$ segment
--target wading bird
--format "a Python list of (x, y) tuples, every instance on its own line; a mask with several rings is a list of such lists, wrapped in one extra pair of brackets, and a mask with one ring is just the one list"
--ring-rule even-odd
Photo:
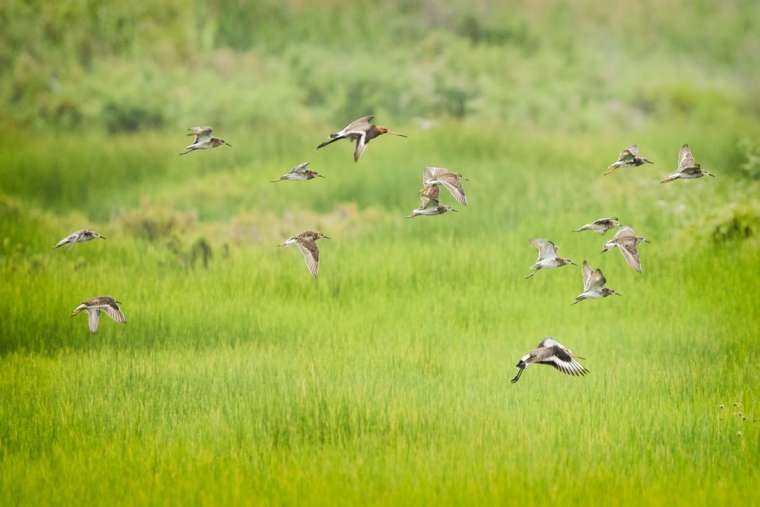
[(420, 215), (425, 216), (437, 215), (444, 214), (450, 211), (453, 212), (457, 212), (457, 210), (450, 206), (446, 205), (441, 205), (438, 200), (439, 194), (439, 190), (437, 185), (425, 185), (420, 195), (421, 203), (419, 207), (412, 210), (411, 214), (405, 218), (413, 218)]
[(428, 166), (424, 169), (422, 177), (424, 187), (435, 185), (443, 185), (449, 192), (456, 201), (465, 206), (467, 205), (467, 198), (462, 185), (462, 181), (468, 181), (460, 174), (454, 173), (445, 168)]
[(225, 140), (211, 136), (212, 132), (212, 127), (193, 127), (188, 129), (188, 136), (195, 136), (192, 144), (186, 146), (185, 151), (178, 155), (183, 155), (198, 150), (204, 150), (224, 145), (231, 147)]
[(515, 377), (511, 379), (511, 383), (516, 383), (520, 378), (524, 370), (531, 364), (542, 364), (551, 366), (560, 371), (569, 375), (582, 376), (590, 372), (576, 360), (584, 358), (576, 356), (571, 351), (551, 337), (547, 337), (538, 344), (537, 348), (522, 357), (516, 365), (518, 371)]
[(619, 219), (616, 217), (610, 217), (608, 218), (604, 218), (598, 219), (588, 224), (582, 226), (575, 230), (575, 232), (590, 231), (596, 232), (600, 234), (604, 234), (609, 230), (619, 225)]
[(85, 242), (90, 241), (96, 239), (101, 239), (105, 240), (106, 238), (98, 233), (87, 229), (83, 229), (72, 233), (58, 242), (54, 248), (58, 248), (64, 246), (72, 246), (77, 243)]
[(321, 143), (316, 147), (319, 149), (341, 139), (347, 139), (356, 141), (354, 153), (354, 160), (357, 162), (366, 149), (368, 143), (375, 138), (386, 133), (402, 137), (407, 137), (406, 135), (394, 132), (384, 127), (375, 125), (372, 122), (375, 116), (369, 115), (360, 118), (350, 123), (340, 131), (330, 134), (330, 139)]
[(538, 257), (536, 263), (532, 266), (533, 272), (529, 274), (526, 278), (530, 278), (536, 274), (540, 269), (550, 269), (560, 267), (569, 264), (576, 265), (571, 259), (559, 257), (557, 255), (559, 248), (551, 241), (543, 239), (535, 239), (530, 242), (534, 247), (538, 249)]
[(604, 243), (602, 250), (603, 253), (613, 248), (617, 247), (620, 251), (626, 263), (638, 272), (641, 272), (641, 267), (639, 254), (637, 250), (638, 243), (643, 242), (649, 242), (646, 238), (636, 235), (633, 229), (627, 225), (618, 230), (612, 239)]
[(577, 296), (572, 304), (576, 304), (586, 299), (592, 299), (605, 298), (611, 295), (621, 295), (613, 289), (605, 287), (606, 281), (605, 277), (600, 269), (593, 270), (585, 259), (582, 266), (583, 276), (583, 292)]
[(617, 160), (608, 167), (608, 171), (603, 174), (607, 175), (622, 167), (637, 167), (647, 163), (654, 164), (646, 158), (639, 155), (639, 148), (635, 145), (631, 145), (623, 150), (619, 155)]
[(331, 239), (320, 232), (310, 231), (305, 231), (297, 235), (289, 238), (279, 246), (284, 247), (296, 245), (303, 255), (307, 268), (313, 277), (317, 277), (319, 269), (319, 250), (315, 242), (320, 239)]
[(271, 180), (272, 182), (289, 181), (304, 181), (313, 179), (317, 177), (323, 178), (325, 177), (314, 171), (308, 168), (310, 162), (303, 162), (276, 180)]
[(678, 171), (660, 181), (661, 183), (665, 183), (679, 179), (693, 179), (700, 178), (707, 175), (708, 176), (715, 177), (714, 175), (702, 169), (700, 164), (697, 164), (689, 147), (688, 144), (684, 144), (680, 150), (678, 161)]
[(96, 333), (99, 325), (100, 315), (101, 311), (105, 312), (111, 319), (119, 323), (126, 323), (126, 319), (120, 307), (120, 302), (116, 301), (113, 297), (107, 296), (99, 296), (83, 302), (73, 310), (71, 317), (75, 316), (83, 311), (87, 311), (88, 315), (88, 322), (90, 333)]

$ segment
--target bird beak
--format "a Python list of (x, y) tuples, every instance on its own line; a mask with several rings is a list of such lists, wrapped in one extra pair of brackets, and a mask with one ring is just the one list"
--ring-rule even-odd
[(99, 238), (104, 240), (108, 239), (106, 237), (101, 235), (100, 237), (99, 235)]
[(405, 137), (405, 138), (409, 137), (407, 135), (395, 132), (389, 130), (387, 133), (390, 134), (395, 135), (401, 137)]
[(618, 296), (622, 296), (623, 295), (618, 292), (613, 293)]
[(458, 210), (453, 208), (452, 208), (448, 211), (454, 212), (458, 212)]
[(320, 174), (316, 174), (316, 176), (322, 178), (326, 178), (326, 177)]
[(224, 143), (227, 147), (231, 147), (231, 145), (225, 141)]
[(325, 239), (331, 239), (330, 237), (323, 235), (322, 234), (322, 238)]

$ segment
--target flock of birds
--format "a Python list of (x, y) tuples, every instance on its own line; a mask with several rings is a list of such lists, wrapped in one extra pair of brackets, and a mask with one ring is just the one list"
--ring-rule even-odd
[[(463, 186), (464, 176), (444, 168), (431, 166), (423, 169), (419, 208), (414, 208), (408, 218), (437, 215), (458, 211), (451, 206), (441, 204), (439, 198), (440, 186), (444, 187), (458, 203), (467, 206), (467, 197)], [(521, 357), (516, 366), (518, 370), (511, 383), (516, 383), (530, 364), (548, 365), (566, 374), (582, 376), (590, 372), (577, 361), (584, 358), (575, 355), (572, 351), (550, 336), (541, 341), (535, 349)], [(575, 232), (591, 231), (602, 234), (619, 226), (614, 236), (603, 244), (602, 253), (617, 247), (627, 264), (637, 272), (642, 271), (638, 247), (639, 243), (648, 242), (644, 237), (638, 236), (630, 226), (622, 226), (617, 217), (608, 217), (595, 220), (576, 229)], [(406, 136), (373, 123), (372, 115), (359, 118), (340, 130), (329, 135), (329, 139), (318, 145), (317, 150), (342, 139), (355, 142), (353, 157), (356, 163), (365, 152), (370, 141), (384, 134), (390, 134), (402, 137)], [(86, 310), (88, 316), (89, 329), (93, 334), (98, 330), (101, 311), (118, 323), (127, 323), (120, 302), (110, 296), (99, 296), (80, 303), (72, 313), (72, 317)], [(318, 277), (320, 256), (317, 240), (330, 238), (321, 232), (308, 230), (289, 238), (278, 246), (296, 246), (302, 253), (308, 270), (313, 277)], [(600, 269), (594, 269), (585, 259), (582, 265), (583, 289), (572, 304), (589, 299), (599, 299), (622, 294), (606, 286), (607, 280)], [(538, 271), (577, 264), (570, 259), (557, 256), (559, 249), (554, 242), (544, 239), (535, 239), (530, 242), (538, 251), (538, 257), (527, 278), (532, 278)], [(714, 175), (706, 171), (696, 162), (688, 145), (684, 144), (679, 151), (677, 171), (660, 181), (665, 183), (681, 179), (694, 179)], [(179, 155), (185, 155), (195, 151), (231, 145), (223, 139), (212, 136), (212, 127), (192, 127), (187, 133), (195, 138)], [(624, 149), (604, 174), (610, 174), (619, 169), (654, 163), (642, 155), (635, 144)], [(306, 181), (323, 176), (309, 168), (309, 162), (303, 162), (272, 182), (293, 181)], [(77, 243), (106, 238), (95, 231), (84, 229), (75, 232), (59, 241), (54, 248), (69, 247)]]

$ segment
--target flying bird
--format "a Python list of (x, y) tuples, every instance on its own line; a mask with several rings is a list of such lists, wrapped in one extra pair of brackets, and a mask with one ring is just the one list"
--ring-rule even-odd
[(357, 162), (366, 149), (368, 143), (375, 138), (386, 133), (402, 137), (407, 137), (406, 135), (390, 131), (389, 129), (372, 123), (374, 116), (370, 115), (359, 118), (350, 123), (340, 131), (330, 134), (330, 139), (321, 143), (316, 147), (319, 149), (341, 139), (347, 139), (355, 141), (354, 160)]
[(619, 225), (619, 219), (616, 217), (610, 217), (608, 218), (603, 218), (595, 220), (593, 222), (584, 225), (575, 230), (575, 232), (590, 231), (596, 232), (600, 234), (604, 234), (609, 230)]
[(101, 239), (105, 240), (106, 238), (93, 230), (83, 229), (72, 233), (66, 237), (62, 239), (56, 244), (54, 248), (58, 248), (64, 246), (72, 246), (77, 243), (87, 242), (96, 239)]
[(708, 176), (715, 177), (716, 176), (702, 169), (700, 164), (697, 164), (691, 151), (688, 144), (684, 144), (680, 150), (678, 161), (678, 171), (660, 181), (661, 183), (665, 183), (679, 179), (693, 179), (700, 178), (706, 175)]
[(317, 177), (324, 178), (322, 175), (308, 168), (310, 163), (311, 162), (304, 162), (294, 167), (288, 172), (276, 180), (271, 180), (272, 182), (289, 181), (304, 181), (313, 179)]
[(71, 317), (75, 316), (83, 311), (87, 311), (88, 315), (88, 323), (90, 332), (94, 334), (97, 330), (99, 325), (101, 311), (106, 313), (111, 319), (119, 323), (126, 323), (126, 319), (120, 307), (120, 302), (116, 301), (113, 297), (107, 296), (99, 296), (83, 302), (73, 310)]
[(585, 259), (582, 266), (583, 276), (583, 284), (584, 282), (583, 292), (577, 296), (572, 304), (576, 304), (586, 299), (594, 299), (605, 298), (611, 295), (621, 295), (613, 289), (605, 287), (606, 279), (600, 269), (594, 270)]
[(654, 163), (644, 157), (640, 156), (638, 145), (631, 145), (623, 150), (619, 155), (617, 160), (608, 167), (608, 171), (603, 174), (607, 175), (622, 167), (637, 167), (647, 163), (653, 164)]
[(602, 251), (603, 253), (613, 248), (617, 247), (620, 251), (626, 263), (638, 272), (642, 272), (639, 254), (637, 250), (638, 243), (643, 242), (649, 242), (646, 238), (637, 235), (630, 226), (625, 226), (620, 228), (612, 239), (604, 243)]
[(445, 187), (456, 201), (465, 206), (467, 205), (467, 198), (461, 181), (468, 181), (460, 174), (454, 173), (447, 169), (439, 167), (428, 166), (423, 171), (422, 180), (425, 187), (432, 185), (441, 185)]
[(212, 137), (212, 127), (193, 127), (188, 129), (188, 136), (195, 136), (193, 141), (190, 145), (186, 146), (185, 151), (178, 155), (184, 155), (197, 150), (204, 150), (224, 145), (231, 147), (231, 145), (221, 138)]
[(289, 238), (279, 246), (285, 247), (295, 245), (297, 246), (303, 255), (307, 267), (312, 276), (316, 278), (319, 270), (319, 250), (317, 246), (316, 241), (320, 239), (331, 239), (322, 233), (308, 230)]
[(516, 365), (518, 371), (515, 377), (511, 379), (511, 383), (516, 383), (520, 378), (524, 370), (531, 364), (542, 364), (551, 366), (563, 373), (576, 376), (582, 376), (590, 372), (576, 360), (582, 358), (573, 354), (573, 352), (552, 338), (548, 337), (541, 341), (535, 349), (521, 358)]
[(551, 241), (543, 239), (535, 239), (530, 242), (538, 251), (538, 256), (537, 260), (532, 267), (533, 271), (525, 278), (530, 278), (536, 274), (539, 270), (561, 267), (568, 264), (577, 265), (570, 259), (557, 256), (559, 248)]
[(439, 189), (437, 185), (425, 185), (420, 195), (421, 205), (417, 208), (413, 209), (410, 215), (405, 218), (413, 218), (417, 216), (428, 216), (444, 214), (450, 211), (453, 212), (457, 212), (457, 210), (450, 206), (440, 204), (438, 199), (439, 195)]

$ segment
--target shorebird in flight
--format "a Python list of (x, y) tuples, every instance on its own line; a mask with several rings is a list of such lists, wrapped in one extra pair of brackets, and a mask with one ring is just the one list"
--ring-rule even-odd
[(612, 239), (604, 243), (602, 251), (603, 253), (613, 248), (617, 247), (620, 251), (626, 263), (638, 272), (642, 272), (639, 254), (637, 250), (638, 243), (643, 242), (649, 242), (646, 238), (636, 235), (633, 229), (629, 226), (625, 226), (620, 228)]
[(66, 237), (62, 239), (56, 244), (54, 248), (58, 248), (64, 246), (70, 247), (77, 243), (87, 242), (96, 239), (101, 239), (105, 240), (106, 238), (93, 230), (83, 229), (72, 233)]
[(688, 144), (684, 144), (680, 150), (678, 161), (678, 171), (660, 181), (661, 183), (665, 183), (679, 179), (693, 179), (700, 178), (707, 175), (708, 176), (715, 177), (713, 174), (701, 169), (701, 165), (697, 164), (691, 151)]
[(616, 217), (610, 217), (608, 218), (603, 218), (595, 220), (593, 222), (584, 225), (575, 230), (575, 232), (590, 231), (596, 232), (600, 234), (604, 234), (609, 230), (619, 225), (619, 219)]
[(535, 349), (521, 358), (516, 365), (518, 371), (515, 377), (511, 379), (511, 383), (516, 383), (520, 378), (524, 370), (531, 364), (542, 364), (551, 366), (563, 373), (576, 376), (582, 376), (590, 372), (576, 360), (584, 358), (575, 355), (567, 348), (552, 338), (548, 337), (541, 341)]
[(284, 247), (296, 245), (303, 255), (307, 267), (312, 276), (316, 278), (319, 270), (319, 250), (317, 246), (316, 241), (320, 239), (331, 239), (322, 233), (308, 230), (289, 238), (279, 246)]
[(425, 185), (420, 195), (420, 199), (421, 203), (419, 207), (412, 210), (411, 214), (405, 218), (413, 218), (417, 216), (428, 216), (444, 214), (450, 211), (453, 212), (457, 212), (457, 210), (450, 206), (440, 204), (438, 199), (439, 195), (439, 189), (437, 185)]
[(330, 139), (321, 143), (316, 147), (319, 149), (341, 139), (347, 139), (355, 141), (354, 160), (357, 162), (366, 149), (368, 143), (375, 138), (386, 133), (402, 137), (407, 137), (406, 135), (394, 132), (384, 127), (376, 125), (372, 123), (374, 115), (365, 116), (353, 121), (341, 130), (330, 134)]
[(439, 167), (435, 167), (429, 166), (424, 169), (422, 177), (424, 188), (433, 185), (441, 185), (445, 187), (456, 201), (465, 206), (467, 205), (467, 198), (461, 181), (468, 181), (460, 174), (454, 173), (447, 169)]
[(126, 319), (120, 307), (120, 302), (116, 301), (113, 297), (107, 296), (99, 296), (83, 302), (73, 310), (71, 317), (75, 316), (83, 311), (87, 311), (88, 315), (88, 322), (90, 333), (96, 333), (99, 325), (101, 311), (106, 313), (111, 319), (119, 323), (126, 323)]
[(289, 181), (304, 181), (313, 179), (317, 177), (324, 178), (322, 175), (308, 168), (310, 163), (311, 162), (304, 162), (294, 167), (288, 172), (276, 180), (271, 180), (272, 182)]
[(204, 150), (224, 145), (231, 147), (225, 140), (216, 137), (212, 137), (212, 127), (193, 127), (188, 129), (188, 136), (195, 136), (193, 141), (190, 145), (186, 146), (185, 151), (178, 155), (184, 155), (197, 150)]
[(577, 296), (572, 304), (576, 304), (586, 299), (594, 299), (605, 298), (611, 295), (621, 295), (613, 289), (605, 287), (606, 279), (600, 269), (594, 270), (585, 259), (582, 266), (583, 274), (583, 281), (584, 285), (583, 292)]
[(607, 175), (622, 167), (637, 167), (647, 163), (653, 164), (654, 163), (644, 157), (640, 156), (638, 145), (631, 145), (623, 150), (619, 155), (617, 160), (608, 167), (608, 171), (603, 174)]
[(557, 256), (559, 248), (551, 241), (543, 239), (535, 239), (530, 242), (538, 251), (538, 256), (537, 260), (532, 267), (533, 271), (525, 278), (530, 278), (536, 274), (539, 270), (561, 267), (568, 264), (577, 265), (570, 259)]

